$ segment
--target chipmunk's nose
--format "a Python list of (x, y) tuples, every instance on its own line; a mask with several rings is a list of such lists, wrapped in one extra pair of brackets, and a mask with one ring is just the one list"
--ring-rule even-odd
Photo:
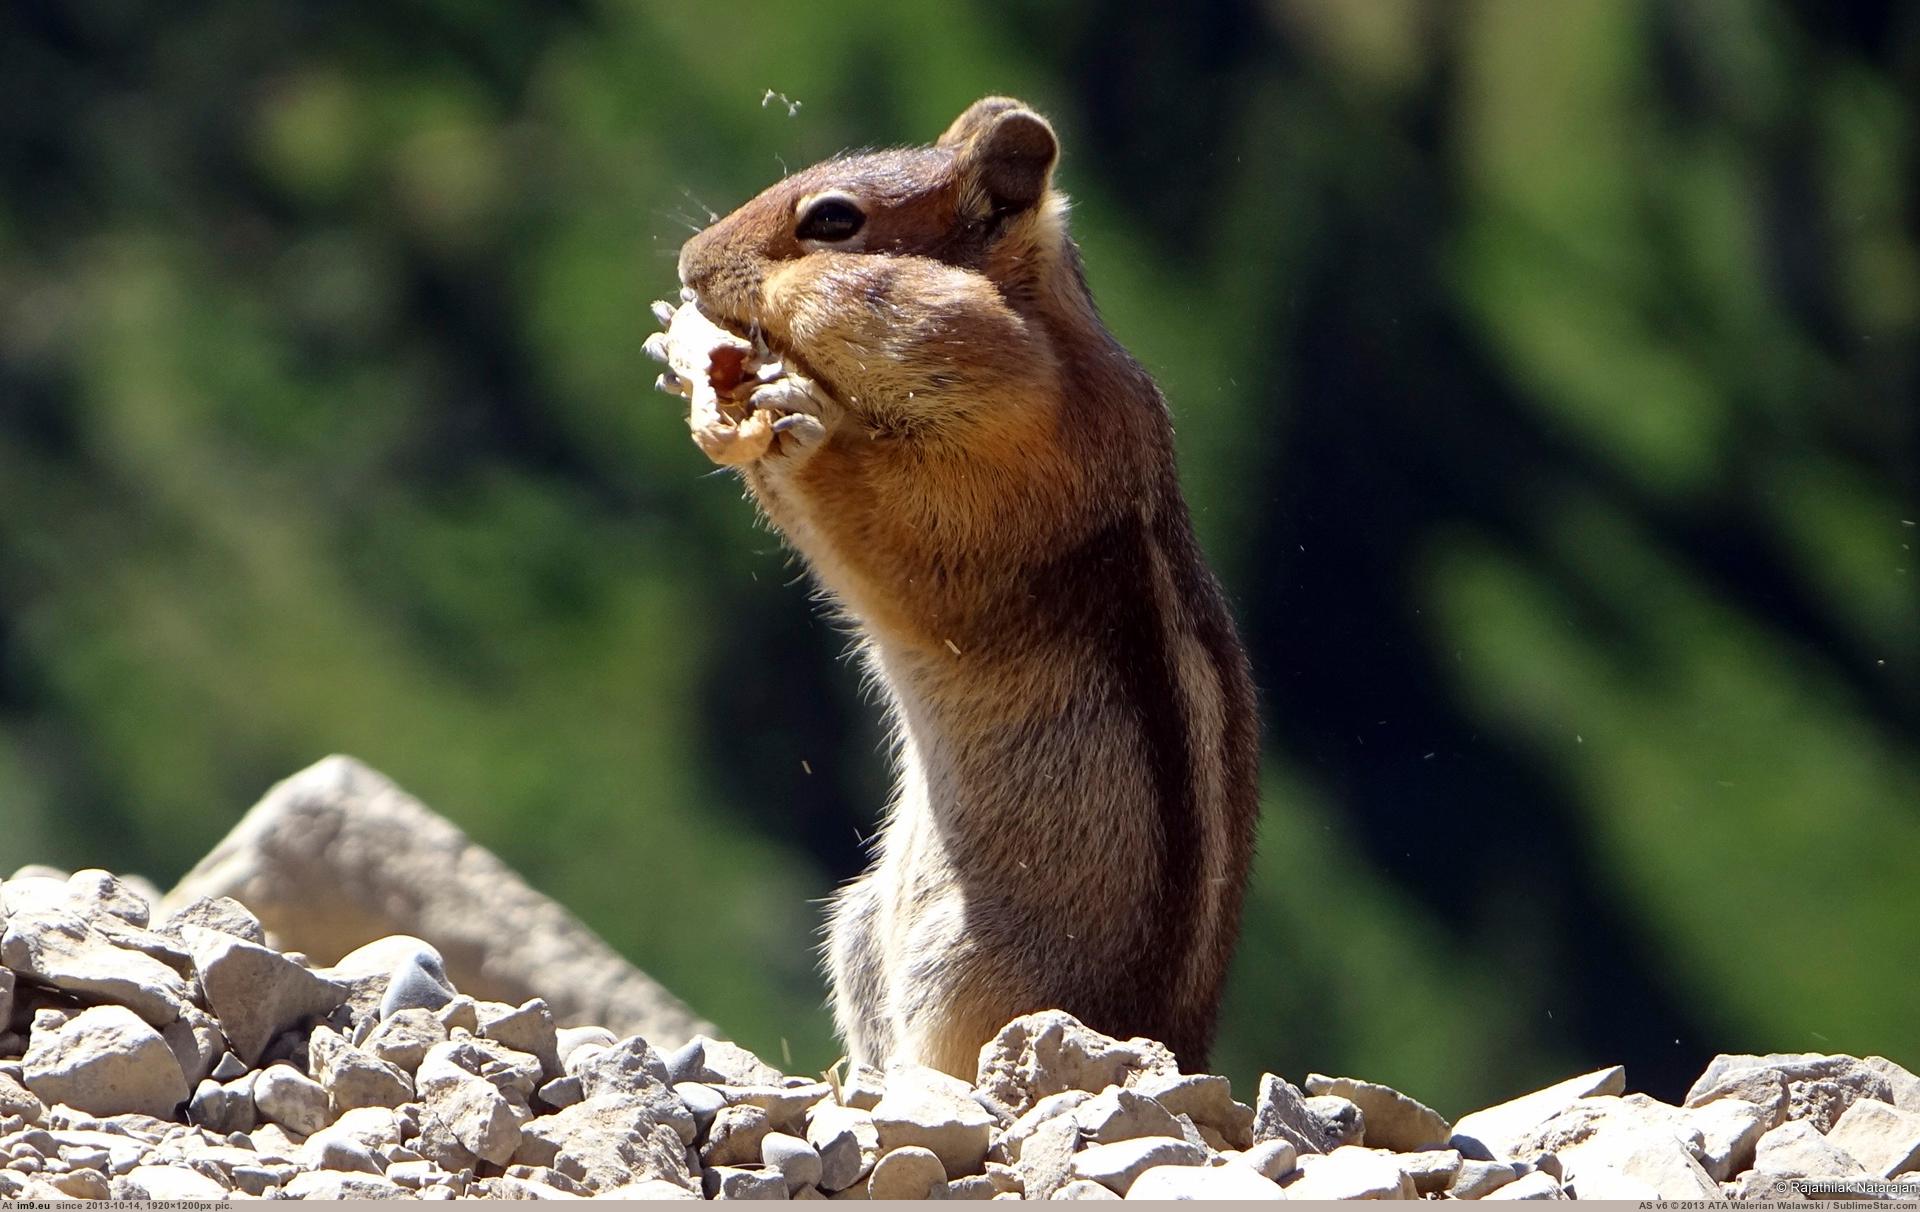
[(678, 273), (682, 285), (696, 291), (700, 290), (703, 283), (711, 279), (714, 261), (712, 253), (715, 242), (716, 226), (709, 226), (686, 242), (681, 249), (678, 261)]

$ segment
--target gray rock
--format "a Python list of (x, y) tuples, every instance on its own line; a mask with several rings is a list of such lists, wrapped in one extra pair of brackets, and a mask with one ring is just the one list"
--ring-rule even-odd
[[(568, 1074), (553, 1079), (543, 1084), (536, 1092), (536, 1097), (550, 1108), (557, 1109), (576, 1104), (585, 1097), (578, 1076)], [(694, 1112), (697, 1126), (701, 1123), (699, 1112), (683, 1094), (682, 1099)], [(725, 1103), (717, 1095), (713, 1097), (714, 1110)]]
[(40, 1123), (46, 1109), (41, 1099), (10, 1075), (0, 1075), (0, 1118), (17, 1117), (29, 1126)]
[[(706, 1137), (716, 1116), (727, 1105), (724, 1096), (710, 1086), (696, 1082), (681, 1082), (672, 1087), (673, 1091), (694, 1118), (696, 1142)], [(578, 1084), (578, 1077), (557, 1078), (550, 1086), (569, 1081)], [(553, 1104), (557, 1106), (570, 1105), (582, 1096), (577, 1093), (569, 1102)], [(547, 1087), (542, 1087), (542, 1095), (544, 1099)]]
[(1083, 1139), (1092, 1143), (1105, 1143), (1148, 1136), (1183, 1137), (1182, 1129), (1172, 1113), (1154, 1099), (1126, 1088), (1112, 1087), (1078, 1105), (1072, 1112)]
[(1510, 1158), (1516, 1141), (1583, 1098), (1598, 1095), (1619, 1095), (1624, 1089), (1624, 1067), (1616, 1066), (1576, 1077), (1467, 1116), (1456, 1122), (1449, 1144), (1468, 1158), (1495, 1160)]
[(414, 1085), (409, 1075), (397, 1066), (353, 1046), (329, 1028), (318, 1025), (309, 1037), (309, 1054), (313, 1075), (326, 1090), (335, 1115), (357, 1108), (399, 1106), (413, 1099)]
[(1304, 1087), (1309, 1095), (1342, 1097), (1357, 1105), (1364, 1116), (1365, 1142), (1369, 1147), (1411, 1152), (1445, 1145), (1453, 1131), (1440, 1115), (1419, 1102), (1389, 1087), (1352, 1078), (1309, 1074)]
[(1736, 1098), (1761, 1108), (1767, 1130), (1787, 1120), (1790, 1101), (1787, 1079), (1774, 1069), (1751, 1067), (1724, 1073), (1720, 1079), (1710, 1086), (1702, 1087), (1698, 1083), (1683, 1104), (1690, 1108), (1700, 1108), (1720, 1099)]
[(883, 1155), (905, 1146), (925, 1147), (939, 1157), (949, 1179), (982, 1172), (994, 1122), (992, 1116), (973, 1099), (966, 1083), (945, 1073), (920, 1065), (895, 1065), (888, 1068), (886, 1093), (872, 1111)]
[(696, 1037), (675, 1054), (674, 1080), (738, 1086), (779, 1085), (785, 1076), (750, 1052), (734, 1043), (703, 1034)]
[(817, 1104), (807, 1112), (806, 1139), (821, 1157), (822, 1174), (817, 1184), (825, 1191), (835, 1192), (852, 1187), (868, 1175), (880, 1156), (879, 1134), (870, 1111), (840, 1105), (829, 1101)]
[[(11, 969), (0, 966), (0, 1032), (4, 1031), (12, 1016), (16, 978)], [(0, 918), (0, 923), (4, 922), (4, 918)]]
[(705, 1166), (738, 1166), (754, 1164), (760, 1162), (761, 1142), (771, 1129), (770, 1118), (765, 1110), (756, 1106), (742, 1104), (723, 1108), (717, 1113), (707, 1134), (707, 1143), (700, 1155)]
[(95, 912), (111, 915), (135, 927), (144, 927), (149, 924), (152, 907), (146, 899), (114, 875), (101, 869), (83, 869), (72, 874), (66, 882), (67, 895), (73, 900), (87, 905)]
[(1163, 1165), (1150, 1168), (1138, 1176), (1129, 1188), (1125, 1198), (1129, 1200), (1282, 1200), (1288, 1197), (1277, 1184), (1241, 1166), (1204, 1166)]
[(1736, 1072), (1747, 1069), (1772, 1069), (1787, 1081), (1789, 1092), (1788, 1119), (1811, 1119), (1822, 1132), (1828, 1131), (1852, 1103), (1862, 1098), (1893, 1102), (1893, 1084), (1877, 1068), (1850, 1056), (1806, 1053), (1802, 1054), (1718, 1055), (1688, 1093), (1687, 1103), (1691, 1105)]
[(1512, 1163), (1472, 1159), (1463, 1159), (1449, 1190), (1456, 1199), (1481, 1199), (1518, 1178), (1518, 1172)]
[(761, 1159), (764, 1164), (783, 1175), (789, 1192), (796, 1191), (803, 1187), (820, 1185), (823, 1175), (823, 1160), (820, 1154), (805, 1140), (783, 1133), (768, 1133), (761, 1141)]
[[(341, 955), (383, 935), (408, 934), (428, 940), (441, 950), (455, 987), (510, 1005), (545, 995), (559, 1021), (599, 1023), (675, 1044), (711, 1027), (630, 964), (557, 903), (535, 891), (494, 856), (377, 773), (350, 758), (333, 756), (277, 785), (164, 899), (168, 909), (202, 896), (231, 895), (247, 905), (284, 945), (318, 955)], [(332, 906), (337, 912), (314, 914), (314, 905)]]
[(744, 1104), (758, 1106), (767, 1111), (773, 1127), (777, 1130), (798, 1133), (803, 1130), (804, 1118), (808, 1110), (831, 1094), (831, 1087), (822, 1081), (778, 1086), (722, 1087), (720, 1091), (731, 1105)]
[(161, 1035), (173, 1052), (190, 1087), (211, 1075), (215, 1066), (222, 1057), (228, 1055), (226, 1039), (213, 1019), (199, 1008), (189, 1004), (183, 1007), (181, 1018), (161, 1028)]
[(332, 1121), (333, 1117), (326, 1091), (315, 1081), (287, 1065), (273, 1065), (259, 1073), (253, 1083), (253, 1099), (258, 1112), (263, 1119), (282, 1126), (291, 1132), (304, 1136), (318, 1131)]
[(1025, 1139), (1047, 1121), (1071, 1111), (1092, 1097), (1087, 1091), (1064, 1091), (1040, 1099), (1025, 1111), (1012, 1123), (998, 1133), (995, 1142), (990, 1148), (990, 1159), (1009, 1163), (1018, 1158)]
[(515, 1162), (549, 1165), (599, 1193), (649, 1179), (661, 1179), (694, 1194), (699, 1189), (687, 1162), (687, 1149), (675, 1127), (654, 1120), (650, 1104), (616, 1095), (592, 1098), (530, 1122), (523, 1130), (523, 1144), (537, 1147), (516, 1153)]
[(275, 1035), (307, 1019), (327, 1014), (344, 1000), (347, 988), (297, 965), (278, 952), (217, 931), (186, 925), (183, 930), (192, 949), (201, 992), (235, 1053), (249, 1065), (257, 1063)]
[(1122, 1198), (1105, 1186), (1092, 1180), (1076, 1179), (1059, 1188), (1050, 1198), (1057, 1200), (1118, 1200)]
[(34, 1031), (23, 1065), (26, 1087), (45, 1104), (60, 1103), (95, 1116), (130, 1112), (167, 1117), (191, 1094), (174, 1054), (160, 1034), (125, 1006), (94, 1006), (75, 1015), (54, 1031)]
[(265, 931), (256, 917), (237, 901), (229, 897), (197, 897), (168, 914), (158, 927), (157, 932), (176, 938), (185, 944), (184, 927), (191, 926), (218, 931), (262, 946), (266, 945)]
[(1272, 1073), (1261, 1075), (1253, 1131), (1255, 1142), (1276, 1139), (1288, 1140), (1301, 1154), (1326, 1152), (1328, 1145), (1325, 1126), (1309, 1109), (1299, 1088)]
[(457, 1064), (457, 1057), (471, 1054), (472, 1040), (457, 1040), (435, 1046), (421, 1063), (414, 1085), (424, 1106), (424, 1116), (464, 1149), (483, 1161), (503, 1166), (515, 1153), (521, 1142), (521, 1124), (525, 1118), (494, 1082)]
[(193, 1200), (226, 1202), (229, 1193), (227, 1188), (202, 1173), (183, 1165), (139, 1165), (111, 1182), (111, 1196), (116, 1199), (140, 1201), (174, 1201)]
[(445, 971), (444, 962), (438, 951), (429, 945), (424, 944), (408, 950), (397, 959), (388, 975), (385, 990), (378, 1009), (378, 1015), (382, 1022), (400, 1010), (414, 1009), (439, 1011), (453, 1001), (457, 994)]
[(258, 1121), (258, 1114), (253, 1095), (253, 1078), (224, 1085), (208, 1077), (198, 1084), (190, 1100), (187, 1114), (188, 1122), (222, 1135), (253, 1130)]
[[(1533, 1171), (1495, 1190), (1482, 1198), (1492, 1200), (1565, 1200), (1567, 1196), (1560, 1183), (1551, 1175), (1543, 1171)], [(1590, 1196), (1589, 1198), (1615, 1198), (1610, 1196)], [(1649, 1195), (1643, 1199), (1657, 1198)]]
[(666, 1089), (671, 1085), (670, 1075), (662, 1058), (643, 1038), (632, 1036), (596, 1051), (585, 1060), (576, 1060), (572, 1072), (580, 1078), (583, 1093), (588, 1097), (607, 1095), (630, 1095)]
[(448, 1003), (433, 1012), (448, 1031), (450, 1036), (457, 1031), (463, 1031), (471, 1035), (478, 1035), (478, 1023), (477, 1002), (473, 998), (457, 993)]
[(245, 1063), (229, 1051), (223, 1053), (209, 1074), (215, 1081), (228, 1082), (240, 1077), (250, 1071)]
[(381, 1200), (403, 1198), (409, 1193), (403, 1188), (378, 1176), (329, 1170), (297, 1172), (282, 1187), (283, 1198), (306, 1200)]
[(1920, 1168), (1920, 1114), (1901, 1110), (1887, 1103), (1862, 1099), (1852, 1103), (1827, 1135), (1828, 1142), (1853, 1157), (1872, 1176), (1888, 1179)]
[(1396, 1164), (1413, 1180), (1415, 1191), (1424, 1196), (1447, 1190), (1451, 1187), (1462, 1165), (1462, 1159), (1458, 1152), (1450, 1149), (1440, 1149), (1398, 1153), (1395, 1158)]
[(1099, 1091), (1111, 1085), (1129, 1086), (1147, 1074), (1178, 1074), (1178, 1063), (1163, 1045), (1146, 1039), (1119, 1041), (1088, 1028), (1064, 1011), (1051, 1010), (1023, 1016), (1010, 1022), (982, 1052), (976, 1086), (994, 1102), (1018, 1116), (1046, 1095), (1072, 1089)]
[(78, 913), (51, 906), (11, 911), (0, 939), (0, 964), (21, 975), (90, 1001), (104, 1001), (127, 1007), (151, 1026), (162, 1027), (178, 1019), (189, 1001), (189, 988), (178, 972), (150, 956), (114, 946)]
[(1175, 1115), (1186, 1115), (1199, 1126), (1216, 1130), (1230, 1148), (1245, 1150), (1253, 1143), (1254, 1107), (1232, 1100), (1230, 1084), (1226, 1078), (1208, 1074), (1176, 1074), (1145, 1074), (1136, 1080), (1132, 1089), (1153, 1099)]
[(1752, 1167), (1757, 1141), (1772, 1125), (1768, 1111), (1744, 1099), (1735, 1097), (1717, 1097), (1689, 1111), (1687, 1118), (1700, 1135), (1699, 1160), (1709, 1176), (1719, 1182), (1724, 1182)]
[(1879, 1056), (1868, 1056), (1861, 1063), (1884, 1078), (1889, 1084), (1892, 1104), (1903, 1111), (1920, 1113), (1920, 1077), (1898, 1064)]
[(480, 1034), (511, 1049), (534, 1056), (541, 1064), (542, 1077), (550, 1081), (563, 1075), (557, 1048), (557, 1028), (551, 1011), (544, 999), (532, 998), (516, 1007), (504, 1007), (497, 1003), (486, 1003), (479, 1015)]
[(448, 1041), (447, 1030), (430, 1011), (422, 1008), (400, 1009), (379, 1023), (366, 1038), (363, 1046), (367, 1053), (409, 1074), (416, 1072), (430, 1048)]
[(1057, 1114), (1033, 1127), (1024, 1137), (1011, 1164), (1020, 1177), (1027, 1199), (1051, 1198), (1073, 1178), (1073, 1165), (1079, 1141), (1078, 1125), (1070, 1111)]
[(1416, 1197), (1412, 1179), (1385, 1154), (1360, 1147), (1344, 1146), (1323, 1154), (1304, 1154), (1299, 1157), (1298, 1171), (1282, 1185), (1289, 1199), (1412, 1199)]
[(1184, 1140), (1162, 1137), (1148, 1137), (1090, 1146), (1073, 1155), (1069, 1170), (1073, 1177), (1093, 1180), (1124, 1196), (1134, 1180), (1142, 1173), (1156, 1166), (1177, 1165), (1205, 1165), (1208, 1159), (1207, 1151)]
[(1807, 1120), (1791, 1120), (1765, 1133), (1757, 1143), (1753, 1168), (1787, 1178), (1844, 1176), (1863, 1177), (1867, 1171), (1856, 1158), (1832, 1142)]
[(606, 1028), (589, 1026), (585, 1027), (561, 1027), (556, 1029), (556, 1051), (564, 1070), (571, 1072), (574, 1067), (571, 1059), (576, 1050), (584, 1046), (607, 1047), (616, 1042), (617, 1037)]
[(870, 1199), (944, 1199), (948, 1197), (947, 1176), (942, 1160), (932, 1150), (919, 1146), (907, 1145), (886, 1152), (878, 1161), (868, 1182), (868, 1194)]
[(1308, 1096), (1303, 1101), (1308, 1111), (1321, 1125), (1328, 1149), (1349, 1145), (1361, 1145), (1367, 1132), (1365, 1118), (1359, 1106), (1346, 1098), (1335, 1096)]
[(776, 1171), (728, 1165), (707, 1168), (702, 1175), (703, 1189), (710, 1200), (785, 1200), (788, 1196), (788, 1188), (782, 1175)]
[(689, 1200), (701, 1198), (700, 1194), (664, 1180), (648, 1179), (618, 1187), (599, 1193), (599, 1198), (605, 1200)]
[(1290, 1141), (1276, 1139), (1255, 1143), (1239, 1153), (1236, 1160), (1266, 1178), (1278, 1182), (1297, 1168), (1297, 1149)]

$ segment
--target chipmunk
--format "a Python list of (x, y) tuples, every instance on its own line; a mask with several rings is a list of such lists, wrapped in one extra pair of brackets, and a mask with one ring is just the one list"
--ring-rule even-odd
[(739, 468), (751, 497), (847, 619), (888, 701), (898, 750), (898, 784), (869, 870), (834, 895), (826, 948), (837, 1026), (857, 1063), (919, 1062), (972, 1080), (981, 1048), (1014, 1016), (1059, 1007), (1107, 1034), (1160, 1039), (1189, 1071), (1205, 1066), (1239, 919), (1257, 818), (1257, 725), (1248, 663), (1220, 589), (1203, 561), (1177, 481), (1170, 416), (1154, 381), (1102, 325), (1066, 225), (1068, 200), (1051, 186), (1059, 146), (1050, 123), (1017, 100), (992, 96), (973, 105), (931, 146), (835, 158), (789, 176), (689, 240), (678, 260), (686, 306), (656, 308), (669, 327), (649, 348), (674, 364), (663, 385), (694, 395), (696, 439), (714, 461)]

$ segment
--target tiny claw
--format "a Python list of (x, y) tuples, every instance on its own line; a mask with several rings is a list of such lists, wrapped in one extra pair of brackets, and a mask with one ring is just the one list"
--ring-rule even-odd
[(664, 393), (684, 397), (689, 395), (687, 382), (673, 371), (669, 370), (661, 373), (655, 380), (655, 389)]
[(664, 300), (656, 300), (651, 305), (651, 311), (656, 320), (663, 325), (670, 323), (677, 309), (673, 305)]
[(664, 362), (669, 361), (669, 344), (667, 334), (663, 332), (652, 334), (646, 338), (643, 344), (643, 352), (649, 357), (657, 361)]
[(690, 287), (683, 287), (680, 292), (680, 297), (683, 303), (691, 304), (697, 302), (697, 296), (695, 291)]
[(816, 417), (805, 414), (794, 413), (783, 416), (773, 422), (772, 431), (776, 434), (785, 434), (792, 432), (795, 439), (804, 442), (814, 442), (825, 436), (825, 425)]

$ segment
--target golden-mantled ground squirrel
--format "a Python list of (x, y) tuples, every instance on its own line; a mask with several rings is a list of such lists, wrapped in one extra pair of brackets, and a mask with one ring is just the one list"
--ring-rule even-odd
[(649, 348), (672, 365), (662, 384), (692, 397), (695, 438), (714, 461), (738, 467), (753, 498), (850, 621), (890, 703), (900, 779), (870, 870), (835, 895), (827, 946), (838, 1026), (857, 1062), (915, 1061), (972, 1079), (981, 1046), (1015, 1015), (1060, 1007), (1107, 1034), (1161, 1039), (1190, 1071), (1205, 1064), (1238, 923), (1257, 816), (1257, 728), (1248, 665), (1223, 598), (1200, 553), (1178, 485), (1169, 415), (1156, 385), (1101, 324), (1066, 226), (1067, 200), (1050, 185), (1059, 147), (1050, 124), (1019, 102), (989, 97), (966, 110), (934, 145), (833, 159), (790, 176), (688, 241), (678, 262), (686, 307), (656, 309), (669, 328)]

